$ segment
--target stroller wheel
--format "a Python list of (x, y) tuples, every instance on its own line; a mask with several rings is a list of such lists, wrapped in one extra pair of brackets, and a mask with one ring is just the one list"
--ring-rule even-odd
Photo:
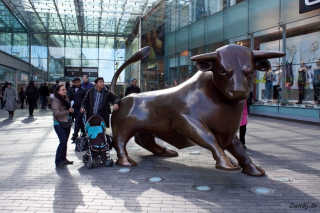
[(89, 169), (91, 169), (91, 163), (90, 162), (86, 162), (86, 167)]
[(110, 158), (111, 159), (106, 160), (105, 163), (107, 167), (112, 167), (114, 164), (114, 160)]

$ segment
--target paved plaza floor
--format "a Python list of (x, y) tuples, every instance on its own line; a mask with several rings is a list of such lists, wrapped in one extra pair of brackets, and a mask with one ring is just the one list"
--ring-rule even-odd
[[(210, 152), (198, 146), (179, 150), (161, 141), (167, 146), (179, 152), (179, 156), (174, 158), (163, 158), (154, 156), (149, 152), (136, 145), (132, 139), (128, 144), (128, 154), (139, 164), (127, 173), (119, 173), (120, 166), (107, 167), (97, 163), (95, 168), (88, 170), (82, 162), (82, 153), (74, 152), (74, 145), (69, 142), (68, 151), (68, 158), (76, 163), (60, 168), (55, 168), (54, 160), (56, 149), (59, 143), (54, 129), (50, 110), (35, 110), (34, 117), (28, 117), (28, 110), (16, 110), (14, 120), (8, 120), (6, 111), (0, 109), (0, 213), (13, 212), (105, 212), (109, 213), (118, 212), (169, 212), (250, 212), (254, 213), (263, 212), (275, 213), (280, 212), (320, 212), (320, 126), (253, 116), (249, 120), (246, 139), (247, 147), (247, 153), (255, 163), (261, 165), (267, 175), (263, 177), (251, 177), (243, 174), (239, 171), (231, 172), (214, 169), (215, 162)], [(255, 187), (263, 187), (271, 189), (274, 193), (265, 195), (257, 194), (251, 191)], [(164, 181), (156, 182), (149, 182), (145, 180), (150, 177), (161, 177)], [(197, 191), (193, 189), (197, 186), (207, 186), (208, 191)], [(284, 179), (288, 178), (293, 180), (288, 182), (275, 181), (274, 178)], [(201, 151), (197, 154), (189, 154), (193, 151)], [(112, 158), (117, 159), (113, 149)], [(259, 192), (267, 191), (263, 188)]]

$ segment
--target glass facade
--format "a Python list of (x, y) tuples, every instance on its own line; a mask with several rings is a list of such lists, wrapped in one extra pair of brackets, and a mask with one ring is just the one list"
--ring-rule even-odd
[(254, 50), (277, 51), (284, 51), (287, 55), (283, 58), (269, 60), (272, 66), (270, 72), (255, 72), (255, 83), (252, 89), (254, 105), (251, 109), (257, 113), (266, 114), (271, 113), (300, 116), (312, 118), (319, 118), (319, 99), (320, 79), (317, 69), (316, 60), (320, 58), (320, 51), (319, 46), (320, 32), (319, 10), (313, 11), (299, 15), (299, 1), (291, 0), (272, 0), (268, 1), (252, 0), (243, 1), (197, 0), (186, 2), (166, 1), (165, 15), (166, 24), (165, 49), (165, 82), (171, 82), (176, 79), (181, 83), (190, 78), (198, 70), (190, 58), (195, 55), (214, 51), (218, 48), (228, 44), (236, 44), (246, 46)]
[(0, 0), (0, 51), (1, 51), (18, 58), (26, 62), (29, 62), (29, 38), (28, 31), (24, 27), (19, 21), (5, 5)]

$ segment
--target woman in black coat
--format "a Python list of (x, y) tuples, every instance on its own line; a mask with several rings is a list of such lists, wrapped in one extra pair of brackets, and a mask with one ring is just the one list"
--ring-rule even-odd
[(27, 96), (29, 105), (29, 116), (33, 116), (33, 112), (36, 104), (38, 102), (36, 102), (38, 98), (38, 90), (33, 80), (32, 79), (26, 89), (26, 92), (25, 92)]

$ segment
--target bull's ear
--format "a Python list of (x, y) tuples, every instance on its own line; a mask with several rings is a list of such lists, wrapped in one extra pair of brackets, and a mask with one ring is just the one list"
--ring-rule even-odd
[(269, 61), (267, 60), (260, 60), (262, 61), (257, 61), (255, 65), (255, 67), (257, 70), (264, 71), (268, 71), (271, 67), (271, 65)]
[(200, 71), (205, 71), (212, 70), (213, 66), (213, 63), (217, 57), (217, 53), (215, 52), (210, 52), (212, 53), (207, 53), (199, 55), (198, 55), (191, 57), (192, 62), (193, 61), (196, 61), (196, 65)]
[(264, 59), (278, 58), (282, 57), (286, 55), (284, 52), (274, 51), (252, 51), (255, 59), (257, 61), (266, 60)]
[(200, 71), (207, 71), (212, 70), (213, 64), (213, 63), (209, 61), (198, 61), (197, 60), (196, 65)]

